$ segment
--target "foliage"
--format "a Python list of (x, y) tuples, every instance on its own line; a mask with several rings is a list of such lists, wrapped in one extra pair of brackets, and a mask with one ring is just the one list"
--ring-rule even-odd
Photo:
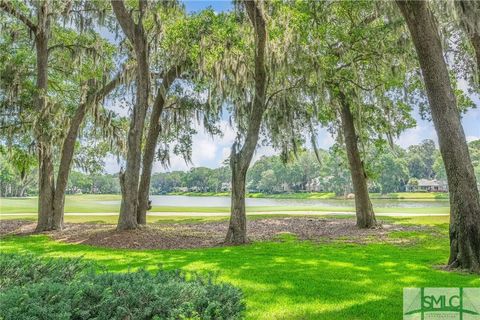
[(407, 163), (403, 157), (399, 157), (399, 153), (404, 150), (397, 150), (397, 152), (389, 150), (383, 150), (385, 151), (380, 153), (374, 162), (375, 167), (376, 165), (375, 181), (380, 187), (380, 192), (383, 194), (391, 193), (401, 191), (405, 191), (405, 187), (409, 180), (409, 174), (407, 166)]
[(27, 150), (25, 150), (19, 145), (12, 146), (7, 149), (0, 145), (0, 196), (17, 196), (22, 197), (31, 194), (36, 194), (35, 185), (37, 177), (37, 173), (36, 166), (37, 162), (35, 157)]
[(339, 94), (345, 95), (353, 115), (359, 147), (365, 164), (369, 164), (368, 150), (388, 143), (393, 146), (393, 141), (402, 131), (415, 125), (415, 121), (410, 114), (413, 105), (419, 102), (418, 96), (415, 92), (416, 74), (411, 72), (413, 68), (412, 63), (413, 49), (403, 41), (404, 31), (401, 19), (398, 14), (393, 14), (387, 2), (367, 1), (307, 2), (294, 2), (290, 9), (291, 20), (303, 44), (303, 49), (307, 57), (304, 68), (310, 83), (310, 100), (321, 124), (329, 129), (340, 145), (344, 144), (341, 130)]
[(417, 178), (425, 178), (430, 179), (434, 177), (435, 173), (433, 168), (434, 166), (436, 156), (438, 153), (434, 141), (430, 140), (424, 140), (423, 142), (417, 145), (413, 145), (408, 148), (407, 153), (407, 157), (408, 169), (411, 177)]
[(0, 256), (0, 292), (16, 287), (24, 287), (33, 284), (51, 283), (50, 284), (66, 283), (73, 280), (80, 273), (91, 267), (91, 264), (79, 258), (69, 259), (40, 259), (39, 257), (29, 254), (8, 254), (2, 253)]
[(219, 284), (210, 276), (191, 275), (187, 281), (187, 274), (177, 271), (159, 271), (153, 274), (144, 270), (133, 272), (121, 273), (99, 272), (78, 273), (83, 268), (83, 263), (80, 259), (60, 260), (51, 259), (45, 262), (37, 257), (14, 254), (1, 254), (0, 259), (0, 268), (3, 285), (0, 292), (0, 313), (4, 319), (166, 319), (241, 319), (245, 308), (241, 291), (228, 284)]
[[(34, 100), (37, 93), (35, 89), (35, 68), (28, 67), (35, 64), (35, 57), (30, 34), (16, 19), (3, 14), (2, 35), (0, 42), (3, 47), (0, 59), (0, 73), (2, 78), (0, 106), (3, 113), (1, 119), (3, 133), (11, 140), (17, 140), (25, 134), (31, 138), (35, 126), (39, 126), (49, 137), (53, 145), (59, 147), (74, 113), (89, 92), (104, 84), (109, 74), (115, 71), (114, 61), (115, 47), (91, 28), (92, 18), (87, 16), (89, 12), (97, 12), (89, 9), (90, 2), (83, 3), (77, 2), (69, 17), (59, 17), (66, 10), (64, 4), (51, 5), (53, 15), (49, 54), (49, 82), (47, 106), (43, 112), (48, 114), (48, 121), (41, 120), (40, 116), (45, 117), (35, 105)], [(90, 108), (91, 114), (89, 119), (101, 127), (102, 121), (112, 117), (101, 105)], [(71, 27), (64, 25), (65, 21), (71, 21)], [(88, 20), (89, 27), (84, 23)], [(17, 3), (18, 8), (23, 7)], [(80, 17), (76, 14), (82, 12)]]
[(72, 194), (76, 194), (80, 193), (85, 194), (120, 194), (120, 188), (119, 179), (117, 174), (87, 174), (77, 171), (72, 171), (69, 180), (67, 188), (67, 193)]
[(470, 155), (474, 169), (477, 181), (480, 185), (480, 139), (472, 141), (469, 144)]

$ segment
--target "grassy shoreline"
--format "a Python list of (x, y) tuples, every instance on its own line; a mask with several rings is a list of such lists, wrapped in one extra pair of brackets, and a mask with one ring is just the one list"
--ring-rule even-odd
[[(245, 197), (252, 198), (260, 198), (283, 199), (314, 199), (337, 200), (345, 200), (344, 196), (336, 196), (335, 193), (327, 192), (300, 192), (296, 193), (281, 193), (277, 194), (255, 193), (247, 193)], [(400, 200), (448, 200), (449, 198), (448, 193), (434, 192), (400, 192), (398, 193), (390, 193), (386, 194), (374, 193), (369, 194), (371, 199)], [(230, 192), (171, 192), (166, 195), (196, 196), (203, 197), (215, 196), (216, 197), (230, 197)]]

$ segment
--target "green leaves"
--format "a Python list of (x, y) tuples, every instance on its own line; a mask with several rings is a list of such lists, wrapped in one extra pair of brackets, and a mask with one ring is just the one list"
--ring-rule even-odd
[(93, 266), (80, 259), (41, 259), (30, 256), (1, 254), (0, 259), (0, 311), (3, 319), (145, 319), (241, 319), (245, 310), (242, 292), (231, 285), (218, 282), (213, 275), (202, 276), (195, 274), (186, 274), (178, 270), (168, 271), (162, 270), (152, 273), (145, 270), (124, 273), (94, 272)]

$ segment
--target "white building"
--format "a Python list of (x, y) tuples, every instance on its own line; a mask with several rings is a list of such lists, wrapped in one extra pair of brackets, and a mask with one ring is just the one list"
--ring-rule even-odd
[(448, 192), (448, 185), (446, 181), (433, 179), (434, 180), (424, 179), (419, 179), (417, 184), (411, 184), (407, 185), (407, 191), (413, 192), (414, 191), (436, 192)]

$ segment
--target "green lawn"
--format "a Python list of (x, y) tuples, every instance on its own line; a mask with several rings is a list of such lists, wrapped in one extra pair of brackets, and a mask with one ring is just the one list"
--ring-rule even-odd
[[(251, 192), (246, 194), (248, 198), (263, 198), (286, 199), (335, 199), (337, 198), (334, 193), (326, 192), (316, 192), (306, 193), (307, 192), (300, 193), (288, 193), (270, 194), (258, 192), (255, 193)], [(231, 192), (172, 192), (168, 195), (174, 195), (197, 196), (216, 196), (229, 197)]]
[[(414, 243), (400, 245), (388, 243), (355, 244), (342, 242), (318, 243), (297, 240), (292, 236), (284, 235), (281, 242), (258, 242), (243, 246), (188, 250), (116, 250), (56, 242), (43, 235), (8, 237), (1, 241), (1, 252), (28, 252), (49, 257), (75, 257), (82, 256), (86, 259), (96, 261), (101, 265), (113, 271), (123, 271), (143, 267), (152, 270), (161, 266), (168, 269), (181, 268), (187, 271), (218, 272), (220, 280), (229, 282), (241, 288), (245, 293), (248, 319), (400, 319), (402, 310), (402, 288), (407, 287), (417, 287), (480, 286), (480, 276), (442, 271), (436, 267), (445, 263), (448, 254), (447, 217), (415, 217), (411, 218), (385, 218), (391, 221), (413, 224), (426, 224), (434, 226), (436, 232), (395, 232), (390, 237), (415, 240)], [(189, 222), (199, 222), (222, 218), (211, 218), (160, 217), (154, 222), (161, 223), (178, 221)]]
[[(67, 195), (65, 203), (65, 213), (102, 213), (119, 212), (119, 204), (107, 203), (113, 201), (120, 201), (120, 195)], [(37, 213), (37, 197), (26, 197), (24, 198), (0, 198), (0, 213)], [(192, 207), (154, 206), (151, 211), (160, 212), (223, 212), (228, 213), (230, 208), (212, 207)]]

